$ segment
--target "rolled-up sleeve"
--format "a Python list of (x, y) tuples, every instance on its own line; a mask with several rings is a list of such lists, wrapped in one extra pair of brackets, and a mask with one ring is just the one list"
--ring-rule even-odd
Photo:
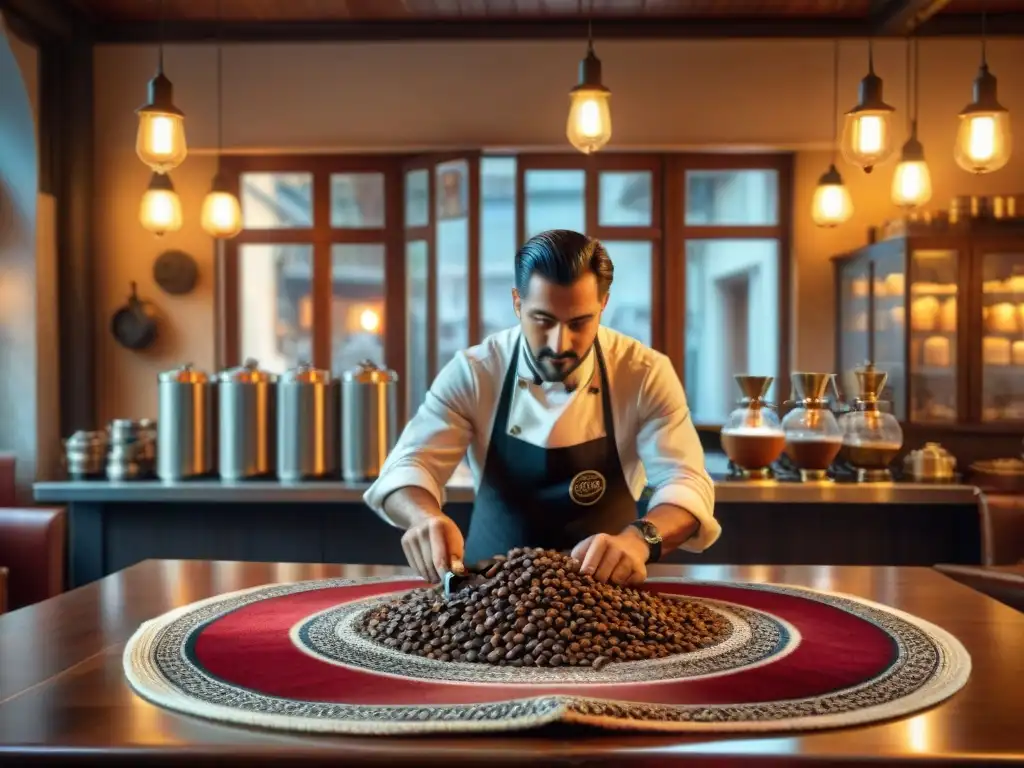
[(445, 486), (465, 454), (474, 434), (474, 419), (477, 388), (472, 365), (466, 355), (460, 352), (442, 369), (432, 384), (423, 403), (409, 422), (385, 462), (377, 479), (363, 495), (365, 503), (387, 522), (395, 525), (384, 509), (384, 502), (391, 493), (406, 487), (419, 487), (430, 493), (442, 507), (445, 502)]
[(714, 516), (715, 495), (713, 482), (706, 469), (704, 453), (690, 413), (682, 385), (668, 358), (660, 354), (647, 373), (640, 393), (638, 407), (639, 424), (637, 450), (653, 493), (648, 503), (649, 510), (661, 504), (677, 506), (690, 512), (701, 524), (695, 536), (680, 547), (692, 552), (701, 552), (713, 544), (720, 536), (721, 528)]

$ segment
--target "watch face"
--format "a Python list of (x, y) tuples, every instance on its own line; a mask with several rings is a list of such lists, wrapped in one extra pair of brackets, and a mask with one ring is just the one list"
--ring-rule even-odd
[(658, 543), (661, 541), (661, 537), (654, 525), (647, 521), (639, 521), (639, 527), (642, 534), (646, 541), (650, 544)]

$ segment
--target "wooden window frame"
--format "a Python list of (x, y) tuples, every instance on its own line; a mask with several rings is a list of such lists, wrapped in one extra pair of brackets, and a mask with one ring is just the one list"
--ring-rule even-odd
[[(383, 244), (385, 251), (385, 290), (384, 345), (386, 360), (379, 361), (396, 371), (401, 379), (404, 375), (405, 280), (402, 229), (404, 197), (401, 157), (380, 155), (227, 155), (220, 158), (219, 168), (232, 191), (239, 197), (241, 176), (248, 173), (281, 173), (308, 174), (312, 176), (312, 227), (245, 229), (235, 238), (225, 241), (217, 259), (217, 334), (216, 359), (221, 368), (240, 364), (239, 272), (240, 268), (240, 245), (255, 244), (311, 245), (313, 249), (312, 298), (313, 302), (312, 365), (331, 370), (332, 246), (338, 244)], [(385, 219), (383, 228), (338, 228), (331, 225), (331, 175), (347, 173), (379, 173), (383, 175), (385, 188)]]
[[(791, 340), (793, 154), (603, 153), (586, 156), (574, 153), (533, 153), (508, 151), (490, 155), (516, 159), (515, 209), (516, 231), (522, 243), (526, 235), (525, 176), (530, 170), (582, 170), (586, 173), (585, 218), (587, 233), (604, 240), (652, 242), (651, 345), (669, 356), (681, 380), (685, 382), (686, 242), (692, 239), (775, 239), (778, 243), (778, 369), (775, 373), (777, 398), (781, 403), (789, 391)], [(312, 228), (244, 230), (234, 239), (225, 241), (217, 260), (217, 360), (220, 367), (239, 364), (239, 246), (250, 243), (313, 244), (313, 365), (330, 369), (331, 246), (338, 243), (383, 243), (385, 247), (385, 364), (406, 381), (406, 242), (423, 239), (428, 242), (428, 382), (437, 375), (436, 242), (436, 166), (456, 160), (465, 160), (469, 169), (468, 301), (470, 346), (481, 341), (480, 283), (480, 150), (417, 155), (231, 155), (220, 158), (220, 170), (237, 195), (242, 173), (311, 173), (313, 177), (313, 224)], [(775, 170), (778, 174), (778, 220), (771, 226), (689, 225), (685, 224), (687, 170)], [(331, 174), (373, 172), (384, 174), (386, 200), (385, 227), (375, 229), (346, 229), (330, 227)], [(650, 226), (601, 225), (599, 221), (600, 172), (648, 171), (652, 178), (652, 217)], [(406, 172), (425, 169), (429, 175), (427, 225), (405, 228), (405, 194)], [(399, 408), (401, 424), (410, 416), (404, 386)], [(721, 425), (700, 424), (704, 429)]]

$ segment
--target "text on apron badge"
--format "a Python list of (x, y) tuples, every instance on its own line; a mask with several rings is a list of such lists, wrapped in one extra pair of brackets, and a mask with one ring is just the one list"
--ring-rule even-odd
[(587, 506), (595, 504), (603, 497), (607, 485), (605, 477), (599, 472), (592, 470), (585, 470), (576, 474), (570, 482), (569, 493), (571, 499), (578, 505)]

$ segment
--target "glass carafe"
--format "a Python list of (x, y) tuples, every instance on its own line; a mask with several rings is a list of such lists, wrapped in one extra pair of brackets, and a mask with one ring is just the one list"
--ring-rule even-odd
[(843, 433), (842, 459), (857, 470), (858, 480), (862, 482), (878, 482), (892, 479), (889, 467), (903, 446), (903, 434), (901, 426), (893, 414), (881, 410), (879, 396), (886, 384), (887, 374), (874, 368), (874, 364), (868, 363), (855, 371), (860, 392), (854, 403), (854, 410), (842, 416), (840, 423)]
[(802, 481), (817, 481), (828, 480), (827, 471), (842, 447), (842, 433), (825, 394), (835, 374), (822, 373), (794, 372), (791, 377), (794, 394), (794, 406), (786, 415), (782, 422), (785, 438), (785, 453), (799, 470)]
[(784, 434), (776, 414), (772, 408), (764, 399), (773, 381), (773, 377), (767, 376), (735, 375), (735, 380), (743, 395), (739, 407), (732, 412), (721, 431), (722, 448), (744, 478), (765, 478), (770, 476), (769, 466), (781, 456), (784, 445)]

